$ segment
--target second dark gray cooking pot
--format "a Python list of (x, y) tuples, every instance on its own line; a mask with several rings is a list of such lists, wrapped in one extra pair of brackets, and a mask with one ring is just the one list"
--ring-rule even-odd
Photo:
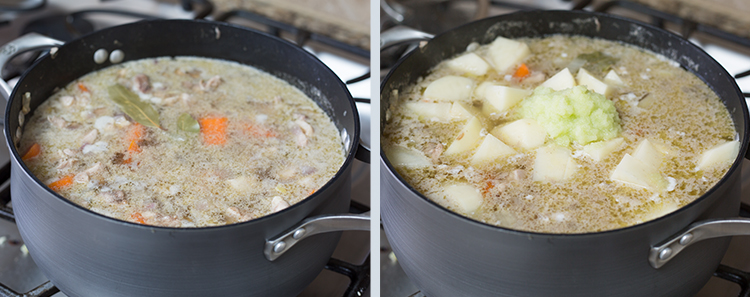
[(707, 83), (718, 95), (728, 108), (742, 143), (741, 152), (723, 179), (699, 199), (666, 216), (626, 228), (603, 232), (570, 235), (523, 232), (484, 224), (453, 213), (433, 202), (408, 185), (398, 174), (381, 150), (381, 197), (383, 225), (400, 265), (426, 296), (623, 296), (692, 296), (710, 279), (725, 252), (731, 237), (702, 240), (710, 237), (737, 234), (750, 234), (750, 221), (746, 219), (714, 220), (738, 216), (740, 204), (740, 167), (747, 148), (748, 136), (748, 113), (746, 103), (734, 80), (715, 60), (687, 40), (661, 29), (638, 22), (609, 15), (579, 11), (529, 11), (489, 18), (468, 24), (439, 35), (401, 60), (381, 84), (381, 128), (395, 89), (401, 91), (440, 62), (464, 51), (471, 42), (487, 44), (499, 36), (511, 38), (543, 36), (553, 34), (583, 35), (617, 41), (647, 49), (676, 61)]
[[(55, 48), (23, 75), (10, 96), (6, 112), (4, 132), (10, 148), (12, 165), (11, 194), (18, 227), (33, 259), (52, 283), (69, 296), (296, 296), (320, 273), (338, 243), (340, 232), (313, 235), (335, 229), (330, 220), (318, 218), (292, 230), (305, 219), (316, 215), (346, 213), (349, 209), (351, 185), (350, 171), (359, 140), (359, 124), (354, 102), (345, 86), (331, 70), (303, 49), (273, 36), (230, 25), (205, 21), (162, 20), (138, 22), (98, 31)], [(113, 61), (95, 62), (94, 54), (99, 48), (110, 52), (122, 50), (125, 61), (161, 56), (195, 56), (223, 59), (253, 66), (289, 82), (311, 97), (330, 117), (341, 134), (347, 158), (333, 179), (308, 198), (280, 212), (246, 222), (223, 226), (199, 228), (172, 228), (148, 226), (112, 219), (85, 209), (56, 194), (30, 173), (22, 162), (15, 144), (23, 129), (18, 123), (21, 113), (27, 120), (37, 107), (57, 89), (90, 72), (112, 65)], [(21, 49), (55, 45), (40, 36), (27, 36), (2, 47), (0, 53), (4, 60)], [(369, 228), (366, 216), (348, 215), (326, 219), (347, 221), (353, 229)], [(290, 233), (298, 235), (277, 239), (278, 235)], [(24, 104), (28, 104), (30, 112), (24, 111)]]

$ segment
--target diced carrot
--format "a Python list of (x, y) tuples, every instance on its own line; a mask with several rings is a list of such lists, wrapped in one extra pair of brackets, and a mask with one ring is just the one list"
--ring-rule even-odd
[(485, 186), (483, 188), (483, 193), (488, 193), (493, 187), (494, 189), (494, 184), (493, 182), (488, 180), (488, 181), (485, 182)]
[(523, 78), (529, 75), (530, 73), (530, 71), (527, 65), (523, 63), (522, 63), (516, 70), (514, 74), (513, 73), (513, 77), (518, 78)]
[(40, 145), (38, 143), (34, 143), (27, 151), (24, 155), (23, 154), (22, 160), (25, 161), (29, 159), (33, 158), (39, 155), (41, 151)]
[(144, 217), (140, 214), (140, 213), (136, 212), (130, 215), (131, 219), (137, 222), (138, 223), (142, 224), (146, 224)]
[(132, 161), (130, 155), (141, 152), (141, 149), (138, 143), (143, 139), (145, 132), (145, 126), (138, 123), (133, 124), (128, 132), (126, 141), (128, 142), (128, 146), (127, 150), (128, 154), (127, 158), (123, 160), (123, 163), (128, 164)]
[(74, 176), (73, 174), (69, 174), (56, 181), (53, 182), (48, 185), (49, 188), (57, 192), (66, 187), (72, 185), (74, 180)]
[(273, 138), (279, 136), (276, 132), (271, 129), (251, 124), (246, 124), (245, 127), (245, 132), (249, 135), (255, 137), (260, 137)]
[(227, 131), (228, 119), (225, 117), (204, 117), (199, 120), (200, 128), (203, 138), (204, 143), (208, 145), (224, 145), (227, 140)]
[(314, 189), (310, 191), (308, 195), (309, 196), (315, 193), (316, 191), (316, 189)]
[(79, 82), (77, 85), (79, 89), (83, 92), (88, 92), (90, 93), (89, 89), (82, 83)]

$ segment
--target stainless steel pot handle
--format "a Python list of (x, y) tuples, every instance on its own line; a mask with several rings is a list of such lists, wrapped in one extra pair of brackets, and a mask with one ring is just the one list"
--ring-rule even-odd
[(435, 35), (424, 32), (405, 26), (396, 26), (381, 33), (380, 40), (380, 49), (382, 50), (392, 46), (410, 42), (419, 41), (423, 41), (432, 39)]
[(694, 243), (705, 239), (728, 236), (745, 235), (750, 235), (750, 219), (744, 218), (731, 218), (729, 219), (711, 220), (694, 223), (687, 227), (686, 230), (676, 235), (657, 246), (652, 247), (649, 254), (649, 261), (652, 267), (657, 269), (661, 267), (677, 255), (681, 251), (688, 246)]
[(297, 226), (292, 228), (278, 236), (274, 238), (267, 240), (265, 245), (264, 254), (269, 261), (273, 261), (282, 255), (298, 242), (310, 236), (321, 233), (341, 231), (370, 231), (370, 211), (360, 214), (324, 215), (313, 217), (306, 219)]
[[(35, 33), (28, 33), (8, 43), (0, 48), (0, 69), (4, 68), (5, 64), (14, 57), (22, 53), (34, 50), (39, 50), (53, 48), (64, 44), (64, 42)], [(0, 79), (0, 92), (3, 98), (7, 101), (10, 97), (12, 89), (4, 80)]]

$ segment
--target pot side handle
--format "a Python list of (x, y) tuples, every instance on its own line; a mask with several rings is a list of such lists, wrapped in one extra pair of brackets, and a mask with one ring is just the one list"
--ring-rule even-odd
[(355, 158), (359, 160), (368, 164), (370, 163), (370, 149), (371, 145), (370, 140), (370, 124), (371, 112), (370, 99), (360, 98), (355, 98), (356, 107), (359, 114), (360, 122), (360, 138), (358, 146), (355, 154)]
[(424, 32), (405, 26), (396, 26), (381, 33), (380, 38), (380, 49), (381, 51), (392, 46), (413, 42), (418, 41), (424, 41), (431, 40), (434, 36), (434, 35)]
[(705, 239), (720, 237), (742, 235), (750, 235), (750, 219), (746, 218), (728, 218), (730, 219), (711, 220), (693, 223), (684, 230), (676, 235), (656, 246), (652, 247), (649, 253), (649, 263), (656, 269), (661, 267), (673, 258), (685, 248), (692, 244)]
[(278, 236), (267, 240), (264, 249), (264, 254), (269, 261), (273, 261), (282, 255), (298, 242), (310, 236), (321, 233), (341, 231), (370, 231), (370, 211), (360, 214), (325, 215), (317, 216), (306, 219), (297, 226), (292, 228)]
[[(6, 63), (19, 54), (30, 51), (54, 48), (63, 44), (64, 42), (35, 33), (28, 33), (8, 43), (0, 48), (0, 69), (4, 68)], [(0, 92), (3, 98), (7, 101), (10, 97), (12, 89), (5, 81), (0, 79)]]

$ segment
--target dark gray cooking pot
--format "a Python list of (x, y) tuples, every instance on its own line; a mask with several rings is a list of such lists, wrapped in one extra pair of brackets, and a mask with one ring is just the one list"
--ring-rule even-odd
[[(350, 171), (359, 140), (359, 124), (354, 102), (344, 84), (321, 62), (301, 48), (273, 36), (230, 25), (204, 21), (176, 20), (138, 22), (99, 31), (62, 45), (40, 36), (28, 35), (0, 48), (0, 63), (23, 50), (60, 45), (38, 61), (23, 75), (10, 96), (5, 116), (4, 131), (12, 155), (11, 193), (17, 224), (32, 257), (51, 282), (69, 296), (295, 296), (317, 276), (327, 262), (338, 242), (340, 232), (308, 236), (326, 231), (340, 230), (342, 222), (352, 229), (369, 229), (367, 215), (348, 215), (318, 218), (308, 222), (303, 220), (317, 215), (347, 213), (350, 201)], [(150, 57), (171, 56), (197, 56), (223, 59), (251, 65), (290, 82), (311, 97), (333, 120), (343, 139), (347, 156), (345, 162), (333, 178), (313, 195), (283, 211), (246, 222), (224, 226), (200, 228), (173, 228), (146, 226), (105, 217), (74, 204), (52, 191), (30, 173), (21, 160), (16, 144), (22, 130), (18, 123), (25, 95), (30, 94), (30, 113), (24, 116), (27, 120), (37, 107), (57, 89), (88, 73), (112, 65), (112, 61), (94, 62), (94, 52), (100, 49), (124, 51), (125, 61)], [(282, 233), (295, 236), (276, 239)]]
[[(439, 35), (401, 60), (381, 84), (381, 127), (384, 127), (386, 111), (395, 90), (402, 90), (440, 62), (465, 50), (470, 42), (488, 43), (498, 36), (513, 38), (559, 34), (582, 35), (618, 41), (650, 50), (674, 60), (706, 82), (721, 98), (730, 112), (742, 143), (741, 152), (723, 179), (699, 199), (666, 216), (631, 227), (604, 232), (568, 235), (525, 232), (487, 225), (453, 213), (431, 201), (408, 185), (396, 171), (381, 150), (381, 198), (383, 226), (401, 266), (410, 278), (428, 296), (689, 296), (695, 294), (709, 279), (724, 255), (732, 234), (750, 234), (750, 221), (743, 219), (715, 220), (738, 216), (740, 204), (740, 167), (748, 142), (748, 113), (745, 101), (733, 78), (714, 60), (703, 51), (681, 37), (649, 25), (610, 15), (580, 11), (529, 11), (489, 18), (468, 24)], [(703, 240), (715, 236), (726, 237)], [(669, 246), (660, 246), (668, 240)]]

